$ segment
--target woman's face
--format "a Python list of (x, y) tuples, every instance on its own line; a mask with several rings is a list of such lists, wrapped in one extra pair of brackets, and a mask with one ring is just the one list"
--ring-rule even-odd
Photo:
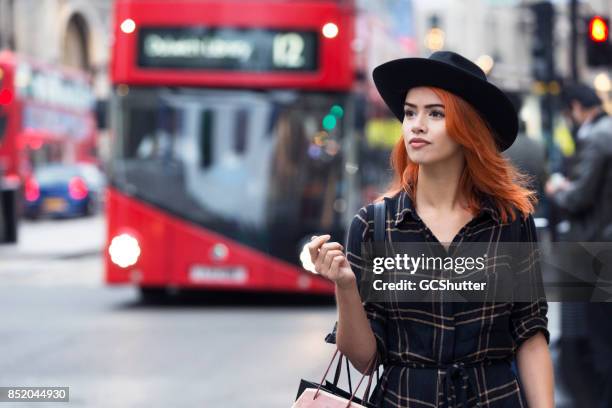
[(439, 162), (463, 155), (463, 151), (460, 145), (448, 136), (446, 130), (445, 109), (439, 97), (431, 90), (425, 87), (418, 87), (410, 90), (406, 96), (404, 108), (405, 115), (402, 125), (402, 132), (409, 159), (413, 162), (419, 164), (430, 164)]

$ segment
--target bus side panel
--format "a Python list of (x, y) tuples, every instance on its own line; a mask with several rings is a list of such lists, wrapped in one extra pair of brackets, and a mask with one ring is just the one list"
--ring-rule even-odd
[[(173, 232), (175, 247), (172, 257), (175, 261), (172, 266), (171, 281), (173, 286), (184, 287), (204, 287), (212, 289), (232, 289), (292, 292), (334, 293), (329, 283), (298, 267), (274, 258), (228, 239), (212, 231), (198, 228), (179, 220), (173, 220), (170, 228)], [(215, 259), (215, 249), (226, 254), (222, 259)]]
[(126, 283), (131, 282), (146, 286), (166, 286), (178, 288), (207, 288), (205, 289), (267, 291), (333, 294), (333, 285), (327, 281), (291, 264), (284, 262), (231, 240), (227, 239), (213, 231), (202, 229), (128, 197), (111, 189), (108, 198), (108, 236), (112, 237), (124, 232), (131, 234), (141, 242), (141, 255), (136, 265), (123, 270), (110, 262), (108, 252), (106, 256), (107, 273), (106, 278), (108, 283)]
[(14, 75), (13, 76), (14, 66), (3, 63), (0, 67), (3, 73), (2, 81), (1, 81), (3, 89), (6, 89), (13, 94), (13, 99), (9, 104), (0, 106), (1, 113), (6, 120), (4, 134), (0, 136), (0, 165), (4, 171), (4, 176), (15, 176), (20, 174), (20, 167), (18, 161), (18, 151), (19, 147), (17, 138), (21, 127), (21, 117), (20, 113), (21, 107), (21, 102), (15, 97), (15, 88), (12, 86)]
[[(106, 280), (108, 284), (116, 284), (132, 282), (142, 285), (163, 286), (167, 284), (169, 280), (170, 250), (169, 252), (170, 239), (164, 220), (150, 207), (136, 204), (135, 200), (130, 199), (109, 188), (107, 195), (107, 243), (105, 248)], [(128, 234), (137, 239), (141, 253), (135, 265), (126, 268), (122, 268), (116, 265), (110, 260), (109, 249), (112, 238), (124, 233)]]

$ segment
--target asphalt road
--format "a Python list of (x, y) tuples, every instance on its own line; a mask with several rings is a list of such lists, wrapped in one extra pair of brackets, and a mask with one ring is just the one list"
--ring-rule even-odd
[[(23, 224), (20, 244), (0, 248), (0, 386), (70, 386), (70, 403), (44, 403), (43, 407), (286, 407), (292, 404), (300, 378), (319, 379), (334, 349), (322, 340), (335, 319), (335, 310), (332, 304), (305, 304), (284, 299), (191, 295), (166, 305), (151, 306), (140, 302), (137, 292), (131, 288), (107, 288), (102, 281), (101, 247), (103, 240), (103, 217), (78, 220), (43, 221)], [(18, 403), (16, 407), (37, 406), (41, 404)], [(0, 402), (0, 408), (11, 404)]]
[[(243, 295), (217, 296), (199, 294), (183, 297), (164, 305), (142, 304), (135, 289), (127, 287), (111, 288), (104, 285), (101, 253), (104, 240), (104, 217), (99, 216), (85, 219), (26, 222), (21, 225), (19, 245), (0, 246), (0, 386), (70, 386), (70, 403), (19, 404), (0, 403), (0, 407), (177, 407), (290, 407), (301, 378), (319, 380), (333, 352), (333, 347), (324, 343), (323, 338), (335, 320), (336, 314), (333, 304), (316, 304), (273, 297), (250, 298)], [(559, 336), (557, 304), (551, 304), (550, 327), (553, 340)]]
[(216, 305), (145, 306), (135, 301), (136, 293), (131, 290), (112, 290), (76, 286), (40, 287), (15, 286), (0, 288), (0, 309), (6, 311), (0, 319), (0, 345), (2, 352), (0, 359), (0, 384), (7, 386), (70, 386), (71, 406), (135, 407), (290, 407), (300, 378), (318, 379), (333, 349), (322, 342), (323, 336), (336, 315), (332, 307), (268, 307)]

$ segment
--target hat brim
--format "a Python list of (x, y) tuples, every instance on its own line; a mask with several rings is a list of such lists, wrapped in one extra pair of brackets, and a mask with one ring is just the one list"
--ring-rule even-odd
[(426, 86), (442, 88), (462, 98), (472, 105), (487, 122), (493, 131), (496, 143), (501, 152), (510, 147), (516, 138), (518, 130), (518, 116), (510, 100), (500, 89), (486, 81), (461, 69), (448, 64), (434, 60), (422, 58), (405, 58), (387, 62), (375, 68), (373, 72), (374, 83), (384, 101), (401, 123), (404, 117), (404, 104), (407, 91), (415, 87)]

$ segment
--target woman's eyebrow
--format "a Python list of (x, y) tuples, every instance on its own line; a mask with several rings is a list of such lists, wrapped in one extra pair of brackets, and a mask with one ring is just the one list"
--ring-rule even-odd
[[(427, 109), (436, 108), (434, 107), (444, 108), (444, 105), (440, 104), (429, 104), (424, 106)], [(412, 107), (413, 108), (417, 108), (417, 105), (412, 104), (408, 102), (405, 102), (404, 106)]]

